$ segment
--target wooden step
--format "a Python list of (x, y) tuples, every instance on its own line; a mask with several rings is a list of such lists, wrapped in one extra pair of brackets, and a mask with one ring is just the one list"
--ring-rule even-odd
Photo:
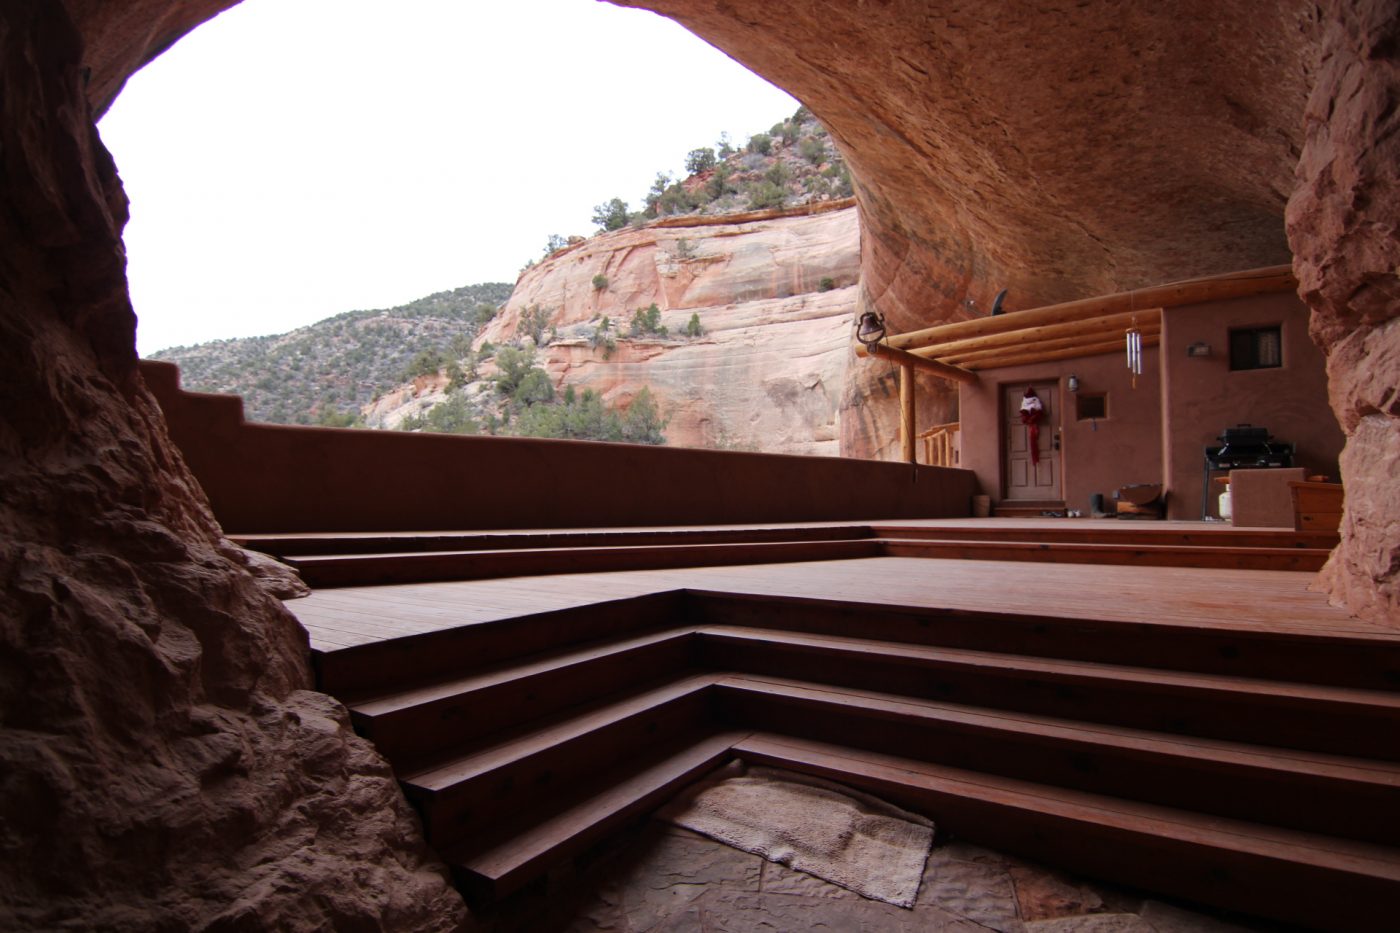
[(788, 679), (724, 675), (716, 677), (718, 710), (735, 727), (838, 744), (1053, 785), (1219, 815), (1389, 845), (1400, 843), (1400, 822), (1376, 816), (1400, 812), (1400, 765), (1080, 722), (1021, 712), (1011, 713), (882, 693), (838, 688)]
[(707, 669), (800, 680), (998, 709), (1010, 709), (1182, 735), (1190, 735), (1367, 758), (1400, 760), (1400, 696), (1390, 693), (1053, 659), (1031, 658), (1010, 654), (728, 626), (700, 628), (700, 663)]
[(690, 590), (684, 604), (684, 617), (692, 626), (727, 625), (834, 635), (854, 635), (885, 641), (995, 651), (1035, 657), (1066, 659), (1400, 692), (1400, 641), (1391, 636), (1260, 629), (1249, 615), (1232, 606), (1228, 620), (1208, 618), (1226, 612), (1203, 604), (1200, 624), (1128, 622), (1101, 618), (1078, 618), (929, 608), (800, 597)]
[(1005, 517), (1022, 518), (1031, 517), (1036, 518), (1041, 517), (1047, 512), (1054, 512), (1065, 513), (1067, 506), (1063, 500), (1013, 500), (1005, 499), (993, 505), (993, 515), (997, 517)]
[(1284, 829), (1029, 782), (827, 743), (756, 733), (735, 743), (734, 752), (751, 763), (787, 768), (846, 783), (930, 816), (941, 829), (973, 842), (1109, 880), (1152, 889), (1196, 901), (1326, 930), (1379, 929), (1400, 896), (1400, 852), (1393, 848)]
[(426, 767), (398, 774), (406, 794), (422, 813), (426, 838), (435, 846), (443, 846), (487, 830), (509, 814), (528, 813), (577, 784), (608, 762), (625, 760), (647, 746), (700, 734), (711, 722), (709, 704), (713, 677), (695, 676), (671, 681), (585, 706), (443, 758)]
[(401, 686), (429, 683), (505, 662), (611, 638), (625, 638), (641, 632), (674, 628), (683, 622), (687, 598), (684, 592), (674, 591), (581, 604), (562, 609), (467, 624), (325, 652), (313, 651), (312, 657), (318, 688), (350, 704), (387, 693)]
[(686, 544), (720, 544), (809, 541), (855, 540), (874, 537), (868, 526), (857, 524), (722, 528), (674, 528), (518, 531), (483, 532), (369, 533), (358, 534), (234, 535), (230, 539), (241, 546), (280, 557), (329, 555), (555, 549), (608, 546), (668, 546)]
[(470, 580), (514, 576), (579, 573), (847, 559), (880, 556), (881, 548), (872, 538), (845, 540), (658, 546), (562, 548), (341, 555), (308, 555), (286, 558), (312, 588), (379, 585), (450, 580)]
[(902, 557), (1012, 561), (1039, 561), (1063, 563), (1255, 570), (1301, 571), (1314, 572), (1321, 569), (1330, 555), (1330, 550), (1311, 548), (1271, 548), (1195, 545), (1127, 545), (1100, 543), (1043, 542), (1032, 540), (1005, 540), (991, 541), (948, 539), (944, 540), (878, 539), (886, 556)]
[(375, 742), (382, 754), (398, 768), (487, 734), (503, 731), (619, 690), (640, 677), (651, 680), (680, 676), (693, 660), (693, 632), (682, 628), (587, 644), (576, 649), (478, 668), (463, 676), (355, 701), (349, 707), (355, 731)]
[(649, 752), (608, 768), (606, 762), (596, 762), (591, 779), (568, 787), (494, 830), (442, 850), (441, 854), (470, 901), (480, 904), (513, 892), (552, 865), (581, 852), (606, 835), (655, 808), (679, 790), (730, 759), (730, 748), (744, 735), (725, 732), (684, 738), (678, 742), (654, 744)]
[(879, 523), (869, 526), (873, 536), (886, 539), (919, 540), (1032, 541), (1038, 543), (1092, 543), (1134, 545), (1165, 545), (1223, 547), (1332, 549), (1339, 542), (1337, 533), (1300, 531), (1290, 529), (1238, 528), (1200, 523), (1200, 527), (1158, 526), (1149, 523), (1054, 521), (1031, 528), (1019, 523), (1002, 524), (990, 522), (973, 525), (952, 525), (922, 526)]

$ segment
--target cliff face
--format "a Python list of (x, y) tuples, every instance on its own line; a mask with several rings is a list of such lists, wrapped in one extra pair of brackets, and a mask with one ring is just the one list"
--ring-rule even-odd
[[(670, 419), (667, 442), (676, 446), (745, 448), (770, 452), (838, 455), (840, 403), (850, 357), (849, 346), (859, 271), (859, 233), (855, 208), (837, 206), (815, 212), (762, 212), (729, 219), (690, 218), (601, 234), (559, 252), (523, 273), (509, 302), (477, 339), (497, 344), (522, 337), (522, 315), (532, 308), (545, 309), (559, 337), (540, 349), (539, 360), (556, 384), (599, 392), (604, 401), (623, 408), (645, 385)], [(669, 335), (627, 337), (627, 326), (635, 310), (657, 304)], [(615, 324), (616, 348), (607, 354), (591, 340), (604, 316)], [(683, 335), (692, 315), (698, 315), (702, 337)]]

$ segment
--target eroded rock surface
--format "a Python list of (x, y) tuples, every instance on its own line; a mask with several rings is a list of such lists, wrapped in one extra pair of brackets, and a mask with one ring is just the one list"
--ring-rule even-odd
[[(805, 102), (829, 129), (852, 170), (862, 217), (862, 284), (866, 301), (885, 314), (894, 333), (985, 313), (998, 289), (1010, 288), (1006, 307), (1012, 310), (1207, 274), (1284, 262), (1289, 255), (1281, 220), (1302, 138), (1301, 117), (1313, 70), (1312, 5), (1298, 0), (1272, 5), (1265, 16), (1248, 0), (1194, 0), (1165, 7), (1115, 2), (1055, 2), (1030, 10), (1015, 2), (818, 4), (800, 0), (614, 0), (669, 15)], [(842, 407), (860, 414), (843, 421), (842, 450), (855, 455), (887, 450), (897, 428), (887, 384), (866, 368), (853, 369)], [(920, 378), (920, 426), (953, 419), (957, 408), (945, 384)]]
[(1322, 37), (1321, 66), (1307, 111), (1307, 139), (1298, 168), (1299, 186), (1288, 207), (1288, 228), (1302, 295), (1313, 310), (1311, 332), (1327, 353), (1331, 405), (1348, 437), (1340, 464), (1347, 497), (1342, 541), (1321, 576), (1333, 595), (1361, 616), (1400, 625), (1400, 431), (1400, 193), (1400, 3), (1371, 1), (1357, 4), (1336, 2), (1323, 4), (1326, 27)]
[(81, 34), (60, 4), (4, 4), (0, 9), (0, 398), (0, 687), (0, 926), (6, 929), (453, 929), (465, 915), (460, 899), (422, 843), (417, 823), (378, 753), (354, 735), (339, 704), (310, 690), (306, 635), (278, 601), (265, 592), (218, 529), (201, 492), (169, 441), (159, 410), (136, 372), (133, 314), (127, 297), (120, 232), (127, 218), (125, 196), (92, 124)]
[[(520, 337), (522, 312), (535, 307), (547, 310), (561, 337), (542, 348), (538, 358), (556, 385), (595, 390), (610, 404), (625, 407), (645, 385), (671, 420), (666, 432), (670, 445), (698, 447), (731, 447), (769, 452), (838, 455), (843, 392), (852, 358), (849, 347), (859, 272), (859, 231), (854, 207), (836, 210), (773, 212), (740, 219), (687, 218), (682, 224), (656, 224), (592, 237), (538, 264), (522, 276), (509, 302), (478, 339), (498, 343)], [(634, 310), (656, 303), (669, 336), (625, 337)], [(590, 339), (602, 317), (611, 319), (617, 347), (606, 355)], [(702, 337), (683, 336), (692, 315), (698, 315)]]

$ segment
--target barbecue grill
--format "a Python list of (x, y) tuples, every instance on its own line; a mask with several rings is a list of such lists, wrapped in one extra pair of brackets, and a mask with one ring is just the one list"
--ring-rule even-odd
[(1202, 501), (1202, 520), (1208, 520), (1215, 517), (1211, 512), (1211, 480), (1218, 474), (1241, 468), (1285, 468), (1293, 466), (1294, 445), (1277, 441), (1266, 428), (1247, 424), (1240, 424), (1230, 428), (1226, 428), (1218, 438), (1222, 445), (1205, 447)]

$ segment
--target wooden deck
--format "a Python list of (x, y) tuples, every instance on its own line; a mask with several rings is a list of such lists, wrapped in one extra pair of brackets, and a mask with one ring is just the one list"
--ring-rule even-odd
[(442, 629), (670, 590), (691, 589), (761, 595), (790, 595), (893, 605), (1199, 626), (1212, 628), (1350, 634), (1400, 642), (1400, 632), (1354, 619), (1308, 588), (1315, 576), (1311, 573), (1055, 564), (972, 560), (927, 560), (912, 558), (872, 558), (787, 564), (592, 573), (322, 590), (286, 604), (309, 631), (313, 649), (323, 652)]
[[(658, 805), (696, 777), (734, 757), (839, 780), (926, 812), (958, 836), (1076, 871), (1235, 910), (1331, 929), (1364, 929), (1400, 892), (1400, 828), (1377, 815), (1400, 809), (1400, 631), (1355, 620), (1309, 589), (1315, 574), (1278, 568), (1326, 557), (1324, 536), (1196, 523), (1000, 519), (645, 529), (586, 529), (265, 538), (247, 543), (279, 551), (332, 586), (286, 604), (309, 631), (321, 688), (346, 701), (357, 730), (381, 748), (422, 817), (425, 833), (473, 901), (504, 897)], [(431, 582), (345, 585), (426, 572)]]

